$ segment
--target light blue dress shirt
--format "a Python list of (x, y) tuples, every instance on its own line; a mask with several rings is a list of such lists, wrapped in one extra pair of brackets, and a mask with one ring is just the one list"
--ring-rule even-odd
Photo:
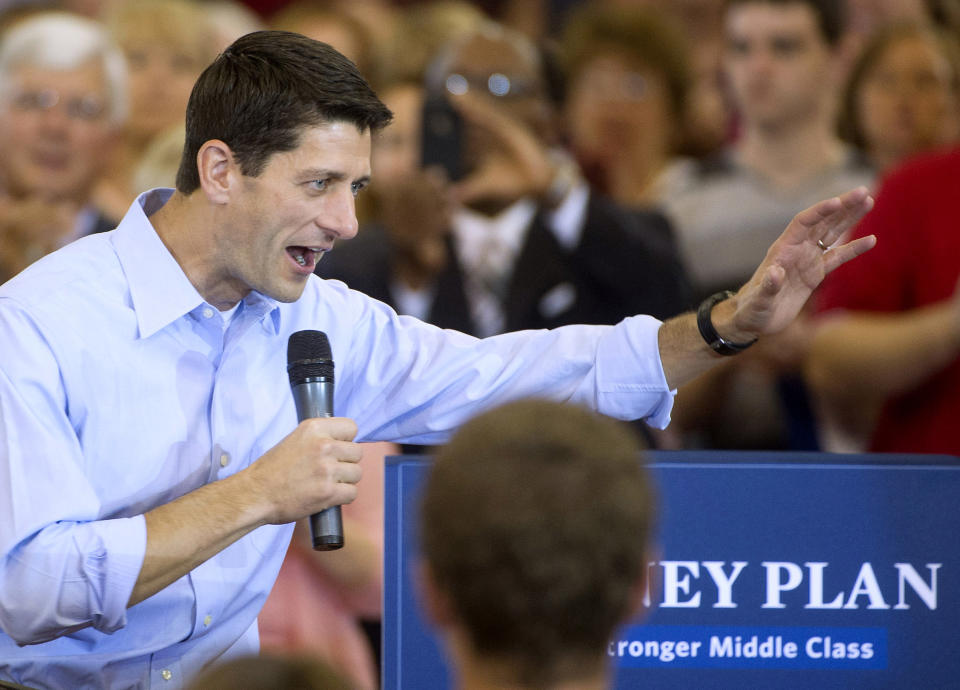
[(484, 340), (422, 324), (336, 282), (311, 277), (300, 300), (288, 305), (250, 292), (228, 324), (196, 291), (150, 225), (148, 216), (169, 199), (170, 189), (142, 194), (114, 232), (83, 238), (39, 261), (0, 288), (0, 624), (0, 678), (40, 688), (180, 688), (209, 661), (257, 651), (256, 617), (273, 584), (290, 539), (292, 524), (256, 529), (157, 594), (130, 608), (126, 607), (145, 554), (145, 511), (245, 468), (294, 429), (297, 421), (286, 372), (286, 343), (291, 332), (315, 328), (328, 334), (336, 366), (335, 412), (357, 420), (360, 439), (437, 443), (482, 406), (528, 395), (575, 401), (620, 418), (647, 417), (652, 425), (666, 426), (673, 401), (657, 352), (658, 321), (640, 315), (613, 327), (578, 326), (510, 334)]

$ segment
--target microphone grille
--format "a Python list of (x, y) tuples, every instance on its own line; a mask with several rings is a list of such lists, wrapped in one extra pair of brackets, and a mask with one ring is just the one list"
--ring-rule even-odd
[(303, 330), (292, 333), (288, 340), (287, 361), (287, 370), (291, 385), (297, 385), (311, 379), (322, 378), (332, 383), (334, 375), (334, 366), (331, 350), (328, 339), (325, 333), (313, 330)]
[(329, 342), (325, 333), (315, 330), (301, 330), (291, 334), (288, 340), (287, 359), (289, 365), (300, 360), (332, 360), (332, 354)]

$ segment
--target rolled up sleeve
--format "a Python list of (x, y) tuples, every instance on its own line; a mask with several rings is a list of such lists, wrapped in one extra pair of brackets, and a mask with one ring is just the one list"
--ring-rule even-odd
[(147, 544), (144, 516), (100, 519), (101, 504), (83, 469), (89, 461), (81, 454), (80, 443), (66, 413), (66, 400), (52, 353), (28, 320), (6, 312), (0, 318), (0, 339), (5, 343), (18, 343), (19, 352), (0, 363), (0, 628), (19, 644), (36, 644), (88, 626), (110, 633), (125, 625), (127, 604), (142, 564)]
[(0, 621), (5, 632), (20, 645), (41, 643), (88, 626), (105, 633), (112, 633), (126, 624), (127, 604), (142, 565), (146, 542), (146, 530), (143, 516), (85, 523), (57, 523), (18, 544), (5, 558), (0, 571)]
[(662, 429), (668, 426), (676, 391), (669, 388), (659, 354), (658, 332), (662, 322), (650, 316), (636, 316), (626, 320), (603, 337), (597, 345), (597, 381), (598, 411), (613, 417), (627, 420), (643, 416), (647, 424)]

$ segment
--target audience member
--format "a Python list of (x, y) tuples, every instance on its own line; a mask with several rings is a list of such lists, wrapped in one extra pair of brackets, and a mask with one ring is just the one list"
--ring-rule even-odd
[[(677, 232), (682, 252), (698, 298), (738, 283), (750, 272), (749, 265), (762, 257), (776, 227), (818, 197), (837, 194), (849, 186), (872, 183), (873, 172), (852, 147), (845, 145), (835, 133), (839, 47), (843, 31), (843, 4), (834, 0), (729, 0), (723, 17), (726, 36), (725, 70), (741, 128), (739, 138), (718, 155), (702, 160), (681, 161), (668, 174), (661, 201)], [(810, 332), (799, 319), (793, 328), (716, 371), (687, 391), (677, 409), (677, 429), (683, 430), (687, 445), (747, 449), (816, 448), (814, 423), (798, 372)]]
[(96, 21), (64, 13), (42, 13), (11, 26), (0, 41), (0, 233), (0, 283), (9, 278), (35, 260), (80, 236), (113, 228), (115, 222), (98, 211), (91, 202), (94, 183), (104, 170), (126, 115), (126, 71), (122, 55)]
[(130, 0), (114, 6), (105, 21), (125, 54), (129, 70), (130, 115), (123, 130), (123, 135), (107, 170), (96, 191), (97, 204), (111, 215), (120, 218), (126, 212), (139, 190), (132, 186), (133, 172), (153, 138), (172, 127), (182, 125), (187, 102), (194, 82), (200, 73), (216, 56), (215, 35), (202, 6), (190, 0)]
[[(884, 229), (884, 255), (868, 272), (845, 275), (832, 284), (822, 298), (821, 308), (830, 313), (820, 320), (806, 366), (806, 379), (814, 395), (821, 445), (825, 450), (854, 452), (874, 449), (958, 453), (958, 449), (947, 441), (947, 422), (936, 419), (951, 409), (950, 396), (930, 393), (934, 411), (928, 424), (932, 425), (914, 439), (913, 432), (918, 429), (913, 417), (921, 410), (913, 403), (931, 391), (942, 391), (921, 379), (944, 376), (949, 382), (955, 380), (955, 366), (943, 362), (952, 355), (942, 349), (950, 326), (941, 320), (951, 311), (947, 303), (933, 304), (952, 294), (955, 268), (925, 276), (920, 269), (907, 266), (913, 256), (892, 256), (903, 229), (891, 227), (894, 217), (903, 218), (910, 207), (920, 212), (922, 201), (931, 192), (924, 188), (939, 155), (915, 169), (912, 165), (894, 173), (889, 192), (884, 192), (883, 213), (864, 228)], [(958, 59), (955, 16), (946, 11), (947, 3), (931, 3), (931, 14), (949, 27), (943, 30), (915, 21), (890, 23), (868, 40), (852, 71), (844, 102), (844, 122), (849, 139), (867, 151), (879, 171), (885, 174), (897, 169), (910, 156), (957, 141), (960, 96), (960, 59)], [(879, 350), (865, 347), (871, 355), (852, 364), (849, 348), (859, 346), (843, 341), (875, 329), (880, 340)], [(886, 339), (898, 327), (910, 328), (908, 318), (927, 319), (929, 329), (910, 344)], [(935, 211), (924, 208), (918, 236), (928, 233), (939, 243), (946, 210)], [(937, 373), (912, 370), (907, 360), (910, 345), (918, 347), (923, 363)], [(921, 177), (914, 189), (923, 190), (915, 201), (904, 198), (905, 175)], [(890, 372), (872, 368), (894, 366), (905, 378), (891, 381)], [(931, 293), (928, 282), (946, 279), (948, 286)], [(945, 257), (936, 252), (933, 266), (942, 266)], [(880, 295), (867, 295), (868, 286), (880, 288)], [(890, 300), (888, 291), (898, 290), (901, 298)], [(924, 16), (917, 7), (908, 16), (912, 18)], [(910, 419), (904, 419), (899, 412), (909, 410)]]
[(639, 8), (628, 11), (604, 11), (589, 5), (570, 17), (562, 44), (562, 56), (567, 78), (565, 112), (570, 145), (593, 185), (619, 203), (629, 206), (646, 205), (658, 197), (658, 178), (683, 144), (690, 71), (684, 34), (663, 15), (649, 8)]
[(863, 264), (845, 269), (824, 284), (820, 296), (821, 322), (813, 339), (806, 368), (810, 387), (827, 403), (831, 434), (828, 449), (960, 454), (960, 440), (955, 427), (960, 406), (960, 235), (955, 228), (955, 204), (960, 192), (960, 148), (949, 152), (926, 155), (894, 171), (881, 185), (875, 209), (857, 228), (854, 236), (877, 235), (878, 247)]
[[(493, 23), (453, 44), (431, 65), (430, 90), (453, 103), (464, 120), (463, 159), (467, 175), (450, 188), (426, 172), (391, 181), (397, 201), (408, 206), (383, 219), (385, 224), (410, 228), (389, 233), (405, 242), (423, 240), (445, 250), (441, 258), (434, 249), (418, 253), (434, 257), (420, 287), (400, 283), (390, 255), (378, 265), (369, 245), (382, 243), (372, 232), (344, 246), (319, 269), (326, 277), (338, 277), (362, 291), (375, 282), (398, 287), (391, 302), (421, 305), (421, 315), (452, 325), (437, 309), (440, 299), (463, 330), (482, 335), (527, 328), (542, 328), (577, 322), (613, 323), (638, 310), (663, 316), (679, 312), (688, 305), (685, 280), (667, 222), (657, 213), (626, 210), (590, 192), (572, 160), (557, 148), (559, 136), (556, 114), (547, 92), (540, 55), (528, 40)], [(448, 240), (444, 239), (447, 200), (453, 201)], [(425, 223), (430, 232), (416, 231)]]
[[(722, 19), (725, 3), (714, 0), (643, 0), (641, 4), (651, 7), (674, 18), (684, 30), (690, 53), (691, 81), (686, 98), (683, 123), (685, 152), (695, 157), (715, 152), (728, 142), (731, 132), (732, 114), (723, 83), (722, 62), (724, 40)], [(638, 9), (636, 0), (590, 0), (598, 6), (629, 11)]]
[(685, 161), (670, 175), (671, 185), (660, 198), (676, 229), (691, 278), (700, 297), (741, 282), (763, 255), (776, 229), (814, 199), (837, 194), (850, 187), (872, 183), (872, 171), (836, 135), (834, 126), (839, 86), (837, 82), (837, 49), (843, 33), (842, 2), (831, 0), (729, 0), (725, 16), (726, 48), (725, 71), (741, 129), (737, 140), (721, 153), (703, 161)]
[(880, 29), (867, 43), (852, 68), (843, 98), (841, 124), (845, 138), (866, 153), (876, 170), (881, 173), (888, 171), (909, 157), (923, 151), (946, 146), (956, 140), (960, 131), (960, 56), (956, 37), (948, 36), (932, 27), (912, 23), (891, 25)]
[(637, 439), (625, 425), (572, 406), (531, 400), (515, 402), (485, 413), (465, 424), (439, 453), (424, 488), (419, 524), (423, 554), (420, 572), (421, 598), (429, 619), (441, 630), (456, 676), (455, 687), (464, 690), (484, 688), (608, 688), (609, 681), (607, 646), (616, 628), (640, 612), (654, 511), (652, 490), (641, 460)]

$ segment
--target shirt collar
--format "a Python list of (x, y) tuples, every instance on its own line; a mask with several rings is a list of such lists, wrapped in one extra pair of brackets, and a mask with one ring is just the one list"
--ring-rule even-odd
[[(189, 280), (176, 260), (158, 236), (148, 217), (168, 201), (174, 190), (165, 188), (146, 191), (136, 199), (114, 233), (112, 240), (129, 286), (133, 307), (136, 313), (140, 338), (147, 338), (206, 302)], [(272, 318), (270, 324), (275, 333), (279, 331), (279, 308), (276, 301), (252, 291), (244, 300), (246, 308), (261, 318), (270, 312)]]
[(456, 241), (456, 250), (461, 263), (470, 269), (479, 261), (479, 257), (487, 256), (492, 245), (496, 247), (497, 262), (509, 266), (520, 251), (531, 223), (537, 211), (537, 205), (532, 199), (521, 198), (492, 218), (463, 207), (456, 210), (452, 220), (452, 231)]
[(203, 299), (187, 278), (179, 264), (160, 239), (147, 217), (163, 206), (173, 193), (173, 189), (157, 189), (146, 192), (137, 197), (116, 230), (112, 239), (129, 287), (141, 337), (148, 337), (203, 303)]
[[(261, 321), (265, 329), (267, 329), (275, 335), (280, 332), (280, 321), (281, 311), (279, 303), (273, 299), (255, 291), (251, 291), (243, 300), (245, 307), (256, 319)], [(264, 318), (269, 315), (269, 320)]]

